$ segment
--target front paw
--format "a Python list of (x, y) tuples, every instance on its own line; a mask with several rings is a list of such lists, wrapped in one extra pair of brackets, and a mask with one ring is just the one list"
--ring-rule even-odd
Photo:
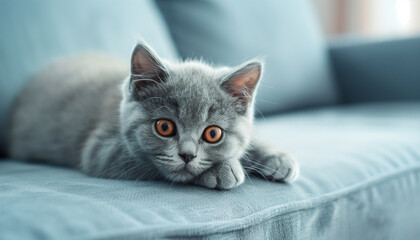
[(262, 157), (258, 162), (255, 162), (254, 167), (259, 174), (263, 175), (266, 179), (274, 181), (278, 181), (291, 182), (295, 181), (299, 175), (299, 167), (296, 161), (289, 155), (283, 152), (279, 152), (271, 155), (267, 155)]
[(239, 162), (237, 163), (222, 163), (215, 166), (210, 169), (202, 174), (197, 178), (194, 181), (195, 184), (209, 188), (214, 189), (221, 189), (226, 190), (231, 189), (243, 183), (245, 178), (245, 174), (242, 167)]

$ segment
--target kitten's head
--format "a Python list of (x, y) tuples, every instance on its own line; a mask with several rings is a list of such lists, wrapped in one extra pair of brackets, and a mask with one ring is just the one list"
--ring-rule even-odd
[(143, 44), (139, 44), (134, 50), (131, 62), (131, 76), (123, 85), (123, 100), (121, 104), (121, 125), (125, 143), (132, 155), (147, 159), (148, 163), (154, 166), (163, 176), (172, 181), (187, 182), (221, 161), (238, 161), (245, 151), (249, 143), (252, 129), (254, 96), (261, 74), (262, 66), (260, 62), (248, 62), (236, 68), (214, 68), (201, 62), (191, 61), (180, 63), (171, 63), (162, 60), (149, 48)]

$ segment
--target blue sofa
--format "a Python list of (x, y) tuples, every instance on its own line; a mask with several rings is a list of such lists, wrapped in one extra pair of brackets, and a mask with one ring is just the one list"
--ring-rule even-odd
[[(322, 37), (310, 3), (304, 0), (262, 1), (245, 0), (237, 1), (148, 0), (104, 1), (5, 0), (0, 3), (0, 67), (0, 118), (3, 154), (0, 163), (0, 239), (146, 239), (150, 238), (257, 239), (418, 239), (420, 214), (420, 37), (375, 41), (350, 41), (328, 44)], [(296, 156), (301, 166), (301, 178), (293, 184), (272, 183), (260, 178), (249, 177), (242, 186), (230, 191), (215, 191), (196, 186), (147, 181), (120, 181), (88, 177), (75, 170), (46, 165), (25, 163), (8, 158), (5, 150), (7, 113), (16, 94), (31, 74), (52, 60), (87, 51), (99, 51), (128, 60), (133, 45), (141, 36), (162, 56), (173, 60), (181, 58), (203, 58), (216, 64), (238, 64), (243, 60), (258, 56), (266, 57), (266, 68), (257, 99), (259, 117), (255, 124), (255, 134)]]

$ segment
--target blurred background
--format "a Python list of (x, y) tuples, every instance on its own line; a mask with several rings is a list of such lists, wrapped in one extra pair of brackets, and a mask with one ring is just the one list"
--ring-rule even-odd
[(414, 35), (420, 33), (420, 0), (312, 0), (322, 25), (323, 31), (329, 39), (333, 39), (341, 37), (359, 37), (374, 38), (393, 37)]

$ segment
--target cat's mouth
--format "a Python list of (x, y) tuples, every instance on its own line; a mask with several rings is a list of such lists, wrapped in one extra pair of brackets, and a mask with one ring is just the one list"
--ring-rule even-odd
[(173, 171), (174, 174), (185, 175), (189, 175), (196, 176), (189, 170), (188, 170), (187, 166), (184, 166), (183, 168), (176, 170)]

